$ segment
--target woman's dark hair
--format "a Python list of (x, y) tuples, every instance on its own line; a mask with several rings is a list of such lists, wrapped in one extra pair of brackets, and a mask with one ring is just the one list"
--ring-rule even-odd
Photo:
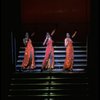
[(68, 33), (66, 33), (66, 37), (70, 38), (70, 34)]

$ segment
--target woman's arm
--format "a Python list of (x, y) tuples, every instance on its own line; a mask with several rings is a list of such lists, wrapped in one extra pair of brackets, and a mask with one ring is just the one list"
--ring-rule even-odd
[(31, 35), (32, 38), (35, 34), (35, 33), (34, 31)]
[(68, 44), (68, 39), (65, 39), (64, 44), (66, 48)]
[(45, 45), (48, 38), (47, 39), (47, 35), (43, 43), (43, 45)]
[(72, 36), (72, 38), (74, 38), (77, 32), (76, 30)]
[(53, 34), (54, 34), (56, 29), (55, 29), (51, 32), (51, 36), (53, 36)]
[(28, 41), (27, 37), (26, 39), (25, 37), (23, 40), (24, 45), (26, 46), (26, 45)]

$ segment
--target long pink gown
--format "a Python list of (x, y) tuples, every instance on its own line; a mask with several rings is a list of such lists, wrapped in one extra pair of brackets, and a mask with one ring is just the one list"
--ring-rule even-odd
[(69, 70), (73, 68), (73, 65), (74, 55), (73, 42), (70, 38), (68, 39), (67, 40), (68, 44), (66, 48), (66, 56), (64, 64), (64, 69), (69, 69)]
[(53, 41), (51, 39), (47, 41), (47, 45), (45, 53), (45, 57), (42, 64), (42, 68), (54, 68), (54, 54)]
[[(34, 48), (33, 49), (32, 43), (30, 39), (28, 40), (26, 48), (25, 49), (24, 59), (23, 59), (22, 66), (23, 68), (26, 68), (29, 64), (30, 63), (31, 69), (34, 69), (35, 68), (35, 60), (34, 60)], [(30, 61), (30, 58), (31, 58), (31, 61)], [(31, 63), (30, 62), (31, 62)]]

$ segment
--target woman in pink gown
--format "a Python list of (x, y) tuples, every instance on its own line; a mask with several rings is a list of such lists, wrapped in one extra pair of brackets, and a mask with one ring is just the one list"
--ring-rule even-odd
[(53, 41), (51, 38), (51, 37), (49, 33), (47, 33), (46, 38), (43, 44), (44, 46), (46, 44), (47, 45), (45, 53), (45, 55), (42, 65), (41, 71), (45, 70), (43, 69), (48, 69), (52, 70), (54, 67), (54, 54)]
[(74, 55), (73, 42), (70, 37), (69, 33), (66, 33), (66, 37), (64, 42), (66, 49), (66, 56), (64, 64), (64, 70), (72, 70), (73, 69), (73, 65)]
[(24, 68), (34, 69), (35, 67), (34, 53), (34, 47), (32, 46), (32, 42), (30, 38), (29, 37), (28, 33), (26, 33), (25, 38), (24, 37), (23, 41), (26, 46), (25, 49), (24, 58), (22, 62), (22, 68), (23, 68), (26, 69)]

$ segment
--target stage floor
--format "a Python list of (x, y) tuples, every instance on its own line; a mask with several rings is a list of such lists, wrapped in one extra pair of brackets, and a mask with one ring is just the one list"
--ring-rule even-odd
[(15, 72), (19, 72), (22, 73), (20, 72), (25, 73), (84, 73), (85, 71), (85, 69), (74, 69), (71, 71), (69, 71), (61, 69), (53, 69), (52, 71), (48, 69), (49, 70), (45, 70), (41, 72), (41, 69), (36, 69), (32, 70), (28, 69), (23, 69), (25, 70), (21, 69), (23, 70), (17, 71)]

